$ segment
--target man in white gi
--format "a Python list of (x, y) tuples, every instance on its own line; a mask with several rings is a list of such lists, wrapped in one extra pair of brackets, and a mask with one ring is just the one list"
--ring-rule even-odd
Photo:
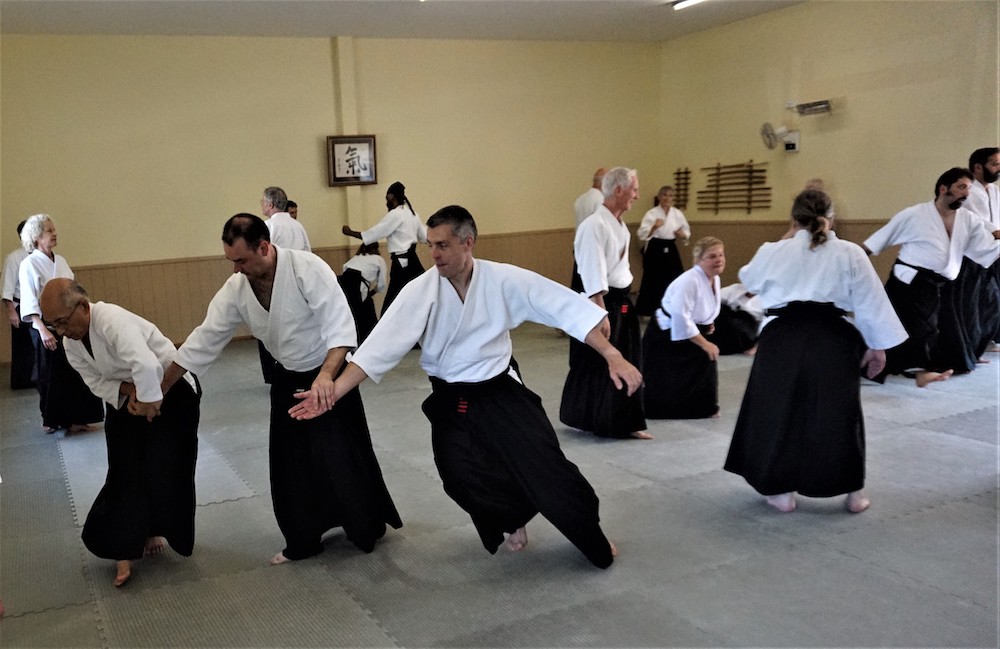
[(288, 212), (288, 201), (286, 193), (279, 187), (269, 187), (264, 190), (263, 196), (260, 201), (263, 215), (267, 218), (266, 224), (270, 234), (271, 243), (285, 249), (311, 251), (309, 239), (304, 226)]
[[(595, 171), (592, 181), (592, 186), (577, 198), (574, 203), (575, 223), (576, 228), (588, 217), (598, 210), (604, 200), (604, 196), (601, 190), (601, 184), (607, 171), (602, 167)], [(576, 261), (574, 257), (571, 285), (572, 290), (579, 292), (583, 291), (582, 282), (579, 275)]]
[(84, 290), (71, 278), (50, 279), (41, 293), (40, 304), (44, 318), (64, 340), (66, 356), (91, 391), (106, 403), (105, 435), (108, 452), (108, 476), (88, 515), (82, 534), (85, 546), (97, 556), (116, 561), (115, 587), (122, 586), (131, 576), (131, 561), (160, 552), (166, 542), (179, 554), (190, 557), (194, 546), (195, 476), (200, 399), (196, 381), (188, 374), (167, 392), (161, 391), (161, 380), (177, 349), (152, 323), (116, 305), (100, 302), (90, 303)]
[[(974, 178), (965, 207), (982, 218), (984, 227), (995, 237), (1000, 237), (1000, 188), (995, 184), (1000, 176), (1000, 148), (996, 147), (979, 148), (970, 155), (969, 168)], [(967, 301), (976, 307), (975, 313), (979, 329), (979, 336), (977, 353), (1000, 351), (1000, 304), (1000, 264), (994, 263), (991, 267), (980, 272), (980, 278), (978, 296), (967, 296)], [(966, 266), (973, 267), (967, 261)]]
[(272, 495), (275, 517), (288, 545), (271, 560), (273, 564), (310, 557), (322, 551), (321, 534), (334, 527), (342, 527), (348, 539), (365, 552), (371, 552), (377, 540), (384, 535), (386, 522), (396, 528), (402, 526), (372, 448), (359, 391), (351, 391), (321, 417), (309, 422), (295, 421), (287, 412), (297, 402), (294, 393), (309, 390), (322, 404), (332, 405), (333, 379), (341, 372), (347, 351), (356, 346), (356, 332), (352, 316), (335, 274), (323, 260), (309, 252), (283, 249), (270, 243), (265, 222), (252, 214), (238, 214), (227, 220), (222, 237), (225, 257), (233, 263), (234, 273), (211, 301), (205, 321), (190, 334), (164, 376), (164, 391), (187, 370), (201, 375), (219, 355), (241, 324), (270, 349), (276, 360), (272, 385), (269, 452)]
[[(950, 285), (956, 279), (964, 256), (984, 267), (994, 263), (1000, 255), (1000, 243), (982, 227), (981, 219), (962, 206), (969, 193), (973, 178), (967, 169), (953, 168), (942, 174), (935, 185), (935, 200), (908, 208), (899, 213), (864, 242), (863, 246), (868, 254), (877, 254), (889, 246), (900, 245), (899, 254), (886, 285), (886, 291), (909, 336), (903, 344), (886, 351), (886, 368), (879, 378), (884, 381), (884, 374), (913, 370), (917, 387), (924, 387), (931, 382), (946, 379), (953, 374), (959, 353), (965, 347), (959, 339), (961, 330)], [(963, 372), (972, 368), (960, 367)]]
[(296, 202), (290, 199), (287, 202), (286, 211), (291, 217), (293, 219), (297, 220), (297, 209), (298, 207)]
[[(35, 387), (35, 353), (29, 325), (22, 323), (19, 306), (20, 301), (19, 274), (20, 264), (29, 254), (21, 245), (6, 257), (2, 273), (2, 299), (4, 310), (10, 323), (11, 343), (10, 387), (15, 390)], [(17, 228), (19, 238), (26, 221), (21, 221)]]
[[(629, 295), (633, 276), (630, 270), (628, 250), (631, 236), (621, 217), (638, 197), (638, 182), (635, 170), (616, 166), (607, 172), (602, 181), (603, 204), (578, 226), (574, 244), (575, 257), (584, 289), (582, 293), (608, 313), (610, 325), (610, 342), (632, 364), (639, 365), (641, 357), (639, 322)], [(612, 384), (604, 372), (604, 361), (594, 351), (576, 340), (570, 340), (570, 369), (564, 386), (560, 410), (560, 421), (569, 426), (605, 437), (653, 439), (646, 430), (642, 391), (629, 395)]]
[[(486, 549), (493, 554), (503, 542), (509, 550), (520, 550), (527, 544), (526, 523), (540, 512), (596, 565), (603, 568), (610, 566), (617, 551), (600, 530), (597, 496), (578, 468), (564, 456), (539, 398), (524, 386), (513, 360), (509, 331), (526, 320), (560, 328), (576, 339), (584, 340), (604, 358), (609, 379), (633, 394), (641, 383), (641, 374), (608, 343), (606, 313), (565, 287), (529, 271), (514, 266), (472, 258), (477, 232), (472, 215), (459, 205), (442, 208), (428, 220), (428, 237), (435, 266), (407, 285), (354, 356), (332, 390), (335, 402), (369, 377), (378, 382), (419, 341), (421, 351), (420, 364), (430, 377), (433, 393), (422, 406), (431, 423), (434, 457), (446, 493), (471, 516)], [(294, 416), (307, 419), (325, 411), (330, 401), (316, 390), (299, 396), (303, 401), (289, 412)]]
[[(297, 220), (297, 204), (295, 216), (291, 214), (286, 193), (281, 188), (272, 186), (265, 189), (260, 202), (263, 214), (267, 219), (266, 224), (270, 234), (271, 243), (285, 249), (312, 251), (306, 230)], [(258, 340), (258, 348), (263, 377), (266, 384), (271, 384), (274, 364), (274, 359), (262, 341)]]
[(363, 231), (355, 231), (345, 224), (342, 228), (343, 234), (360, 239), (365, 244), (372, 244), (385, 237), (391, 260), (389, 282), (382, 308), (383, 315), (403, 287), (422, 273), (423, 269), (416, 252), (416, 243), (427, 243), (426, 228), (414, 210), (405, 194), (405, 186), (397, 180), (388, 188), (385, 199), (388, 211), (375, 226)]

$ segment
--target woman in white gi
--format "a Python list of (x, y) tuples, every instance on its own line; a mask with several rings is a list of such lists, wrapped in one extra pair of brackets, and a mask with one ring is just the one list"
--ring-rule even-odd
[(58, 240), (54, 223), (47, 214), (37, 214), (28, 218), (21, 233), (21, 241), (28, 254), (19, 267), (20, 309), (22, 320), (32, 326), (31, 333), (34, 345), (37, 377), (36, 386), (39, 393), (43, 432), (50, 433), (62, 428), (75, 432), (90, 430), (89, 424), (103, 420), (103, 409), (100, 399), (91, 394), (78, 373), (70, 367), (60, 340), (44, 324), (39, 303), (41, 292), (47, 282), (58, 277), (73, 278), (74, 274), (63, 257), (53, 252)]
[(679, 239), (686, 244), (691, 235), (690, 227), (683, 213), (673, 206), (674, 190), (671, 186), (662, 186), (654, 200), (654, 207), (645, 213), (636, 235), (644, 243), (643, 262), (643, 273), (636, 305), (637, 315), (649, 316), (654, 313), (667, 286), (684, 271), (676, 243)]
[(341, 231), (346, 235), (361, 239), (366, 244), (374, 243), (383, 238), (387, 239), (387, 245), (391, 259), (391, 266), (388, 286), (382, 307), (382, 314), (385, 313), (401, 289), (424, 271), (416, 252), (416, 243), (427, 243), (426, 233), (427, 229), (413, 209), (405, 193), (405, 186), (397, 181), (390, 186), (386, 195), (386, 206), (389, 211), (375, 226), (361, 232), (353, 230), (345, 224)]
[(828, 195), (808, 189), (795, 198), (792, 210), (794, 236), (777, 242), (763, 244), (751, 261), (739, 273), (741, 282), (760, 299), (766, 318), (724, 469), (742, 476), (779, 511), (790, 512), (796, 508), (795, 496), (830, 497), (847, 493), (846, 508), (856, 514), (870, 505), (863, 491), (865, 472), (864, 422), (860, 400), (860, 373), (875, 377), (885, 365), (885, 350), (901, 343), (907, 336), (865, 252), (855, 244), (840, 240), (827, 228)]
[(353, 314), (357, 330), (359, 346), (366, 338), (378, 321), (374, 304), (373, 296), (386, 289), (386, 265), (379, 253), (379, 244), (376, 242), (371, 244), (361, 244), (356, 254), (344, 264), (342, 273), (338, 279)]
[(693, 250), (694, 267), (682, 274), (667, 287), (660, 304), (649, 323), (643, 338), (643, 375), (645, 379), (645, 410), (647, 419), (687, 419), (717, 417), (719, 412), (717, 360), (720, 349), (705, 336), (713, 331), (713, 323), (720, 310), (720, 275), (726, 266), (723, 242), (713, 236), (699, 239)]
[(132, 562), (148, 554), (159, 553), (167, 542), (181, 556), (190, 556), (193, 552), (195, 509), (195, 468), (197, 455), (200, 396), (195, 379), (187, 374), (164, 395), (159, 384), (177, 349), (153, 324), (119, 306), (102, 302), (90, 303), (84, 290), (72, 279), (58, 278), (47, 283), (41, 298), (43, 314), (64, 339), (67, 358), (94, 394), (106, 402), (105, 434), (108, 456), (107, 479), (88, 513), (82, 534), (84, 544), (95, 556), (116, 561), (115, 587), (122, 586), (131, 576)]

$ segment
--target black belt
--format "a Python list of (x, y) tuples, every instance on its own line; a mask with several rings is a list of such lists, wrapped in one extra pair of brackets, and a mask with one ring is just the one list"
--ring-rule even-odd
[(941, 284), (949, 281), (947, 278), (932, 270), (922, 267), (914, 265), (897, 258), (897, 260), (893, 263), (916, 270), (918, 274), (922, 274), (925, 278), (937, 284)]
[(842, 317), (848, 313), (832, 303), (821, 303), (806, 301), (796, 301), (790, 303), (783, 307), (768, 309), (765, 312), (765, 316), (778, 316), (815, 315), (837, 317)]
[(406, 252), (396, 253), (390, 253), (391, 258), (395, 259), (402, 257), (406, 257), (414, 253), (416, 248), (416, 242), (410, 246)]

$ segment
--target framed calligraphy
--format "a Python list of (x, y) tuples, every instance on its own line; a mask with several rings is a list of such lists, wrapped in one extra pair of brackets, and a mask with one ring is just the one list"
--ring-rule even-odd
[(327, 136), (327, 144), (329, 183), (329, 187), (356, 185), (375, 184), (377, 180), (376, 171), (376, 147), (374, 135), (360, 135), (358, 136)]

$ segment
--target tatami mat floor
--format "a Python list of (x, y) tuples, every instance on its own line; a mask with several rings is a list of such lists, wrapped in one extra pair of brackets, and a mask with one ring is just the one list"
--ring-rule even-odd
[(566, 372), (567, 340), (551, 330), (528, 324), (515, 332), (515, 352), (528, 384), (544, 401), (568, 457), (579, 465), (601, 498), (602, 524), (622, 552), (610, 570), (595, 569), (544, 519), (529, 524), (530, 546), (522, 553), (487, 554), (468, 518), (443, 492), (431, 456), (429, 428), (419, 409), (430, 388), (413, 352), (380, 384), (362, 386), (373, 442), (405, 527), (388, 533), (371, 555), (362, 554), (334, 530), (322, 556), (273, 568), (266, 562), (283, 544), (271, 511), (267, 469), (267, 388), (262, 384), (254, 342), (234, 342), (203, 380), (196, 549), (189, 560), (169, 552), (138, 563), (126, 588), (112, 588), (113, 563), (90, 556), (80, 541), (80, 529), (107, 469), (103, 433), (45, 435), (39, 430), (36, 393), (0, 388), (0, 591), (7, 612), (0, 624), (0, 647), (765, 647), (998, 647), (998, 407), (1000, 355), (973, 373), (919, 390), (901, 377), (861, 387), (867, 419), (869, 512), (845, 514), (841, 499), (803, 499), (795, 514), (778, 515), (739, 478), (721, 470), (752, 359), (741, 356), (720, 359), (721, 419), (702, 421), (650, 421), (654, 441), (609, 441), (568, 429), (557, 422), (559, 396)]

